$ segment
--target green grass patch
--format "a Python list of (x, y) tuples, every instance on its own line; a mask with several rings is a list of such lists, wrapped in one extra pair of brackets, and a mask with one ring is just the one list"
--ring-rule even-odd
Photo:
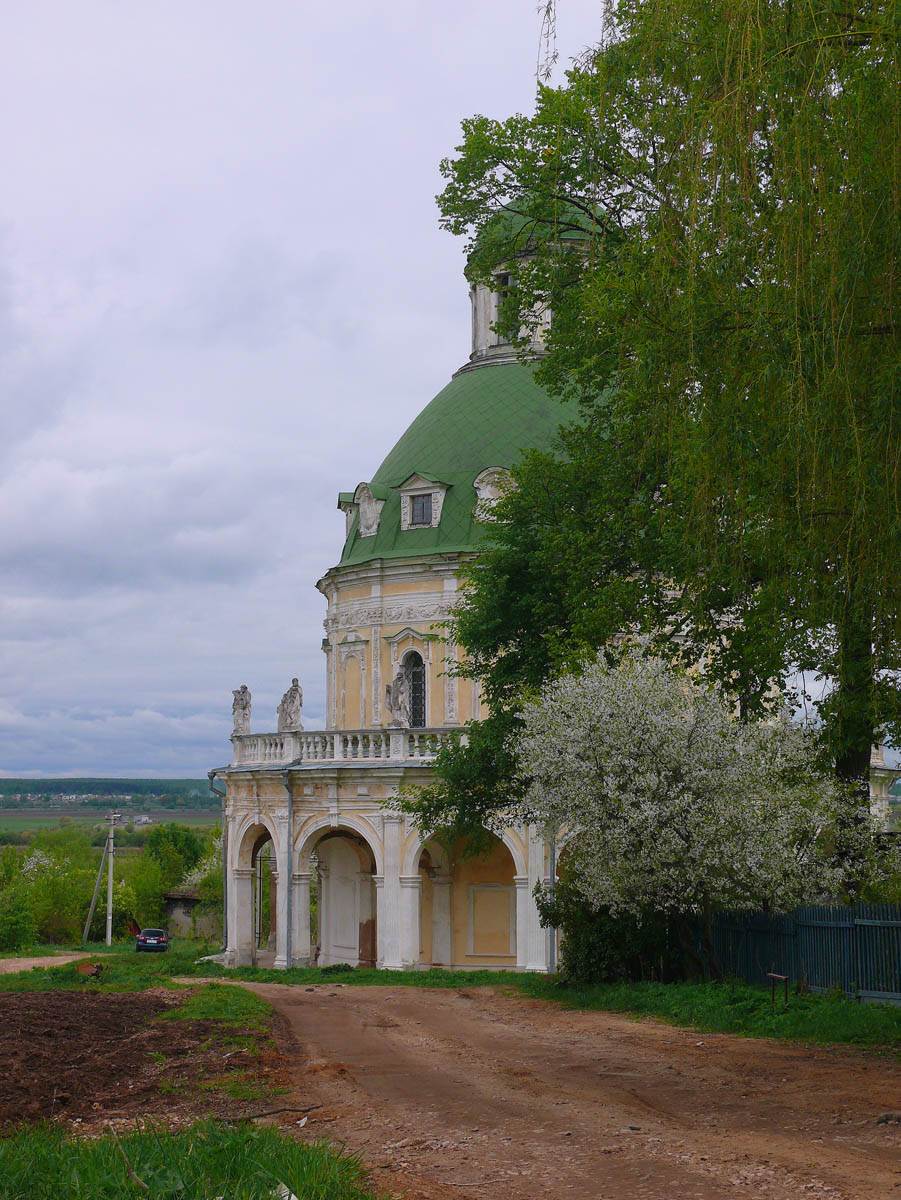
[(106, 948), (91, 946), (85, 950), (84, 961), (102, 960), (103, 971), (99, 980), (86, 979), (77, 973), (75, 962), (49, 967), (36, 967), (24, 971), (0, 975), (0, 991), (81, 990), (88, 987), (107, 992), (140, 991), (152, 986), (175, 987), (170, 976), (196, 973), (195, 964), (198, 954), (205, 951), (205, 943), (179, 941), (168, 952), (156, 954), (135, 953), (132, 941), (126, 951), (121, 945), (103, 953)]
[(159, 1020), (216, 1020), (226, 1026), (263, 1030), (267, 1028), (272, 1011), (270, 1005), (264, 1000), (243, 988), (228, 984), (213, 983), (204, 986), (186, 996), (182, 1003), (161, 1016)]
[[(147, 1129), (120, 1136), (121, 1152), (111, 1135), (80, 1142), (54, 1127), (34, 1127), (0, 1139), (0, 1200), (33, 1200), (34, 1196), (64, 1197), (68, 1200), (117, 1200), (138, 1196), (150, 1200), (273, 1200), (282, 1186), (302, 1200), (375, 1200), (359, 1161), (323, 1145), (307, 1145), (293, 1141), (273, 1129), (231, 1128), (210, 1121), (174, 1133), (159, 1129)], [(135, 1175), (146, 1185), (146, 1191), (130, 1177), (123, 1154)]]
[(535, 997), (551, 1000), (570, 1008), (620, 1012), (640, 1016), (650, 1016), (701, 1031), (722, 1032), (749, 1037), (769, 1037), (816, 1043), (887, 1047), (901, 1051), (901, 1006), (886, 1004), (859, 1004), (835, 992), (790, 995), (787, 1007), (778, 992), (773, 1005), (769, 989), (740, 983), (666, 984), (640, 983), (568, 987), (548, 977), (530, 975), (517, 977), (517, 989)]
[(209, 1092), (218, 1091), (236, 1100), (251, 1101), (271, 1098), (288, 1089), (277, 1089), (249, 1076), (246, 1071), (240, 1070), (200, 1084), (200, 1090)]

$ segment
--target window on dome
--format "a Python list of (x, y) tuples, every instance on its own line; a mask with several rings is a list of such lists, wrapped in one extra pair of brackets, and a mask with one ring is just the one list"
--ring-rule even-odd
[[(495, 302), (496, 310), (496, 320), (500, 319), (505, 305), (513, 285), (513, 276), (509, 273), (502, 273), (495, 276), (496, 284)], [(511, 345), (511, 338), (497, 332), (497, 345)]]
[(424, 661), (418, 652), (412, 651), (403, 658), (403, 669), (406, 682), (410, 708), (410, 728), (424, 728), (426, 724), (426, 677)]
[(432, 526), (432, 494), (411, 495), (411, 507), (410, 524), (414, 526), (419, 525)]

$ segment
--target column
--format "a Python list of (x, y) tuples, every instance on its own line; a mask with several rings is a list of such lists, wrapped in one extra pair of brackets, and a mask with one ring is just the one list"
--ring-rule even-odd
[(293, 877), (294, 892), (292, 910), (292, 960), (291, 966), (311, 966), (310, 909), (310, 888), (313, 872), (294, 872)]
[(451, 874), (435, 875), (432, 880), (432, 956), (433, 964), (450, 967), (453, 965), (452, 921), (451, 912)]
[(400, 959), (404, 969), (415, 969), (420, 960), (421, 940), (421, 877), (418, 873), (414, 875), (399, 877), (400, 891), (399, 935)]
[(514, 876), (516, 907), (516, 962), (517, 970), (522, 971), (527, 970), (528, 957), (529, 925), (529, 913), (531, 898), (529, 894), (529, 876)]
[(528, 835), (528, 930), (526, 953), (526, 971), (547, 972), (548, 930), (541, 926), (539, 913), (534, 897), (535, 887), (545, 879), (545, 843), (535, 826), (529, 826)]
[(400, 933), (401, 901), (400, 871), (402, 862), (402, 847), (404, 820), (403, 814), (386, 811), (383, 815), (384, 841), (384, 869), (381, 886), (377, 885), (377, 898), (381, 901), (377, 914), (378, 957), (380, 964), (387, 969), (403, 969)]
[[(276, 859), (278, 885), (276, 895), (276, 954), (273, 965), (277, 969), (285, 969), (288, 965), (288, 936), (289, 922), (288, 905), (289, 889), (292, 885), (293, 863), (293, 846), (292, 831), (286, 814), (279, 821), (279, 842), (281, 850)], [(277, 849), (274, 843), (273, 850)]]
[(253, 964), (253, 888), (254, 870), (249, 868), (235, 868), (232, 873), (232, 889), (233, 904), (230, 916), (230, 928), (234, 951), (234, 962), (236, 966), (248, 966)]

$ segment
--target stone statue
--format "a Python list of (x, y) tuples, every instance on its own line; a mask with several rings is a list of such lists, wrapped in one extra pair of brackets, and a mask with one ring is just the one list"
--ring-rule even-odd
[(303, 701), (303, 693), (297, 678), (293, 677), (291, 682), (291, 686), (284, 694), (278, 707), (278, 732), (290, 732), (302, 730), (301, 712)]
[(234, 729), (234, 734), (246, 734), (250, 732), (251, 714), (251, 694), (246, 684), (242, 684), (239, 689), (233, 690), (233, 704), (232, 709)]
[(409, 683), (403, 668), (400, 668), (391, 683), (386, 685), (385, 696), (385, 703), (391, 718), (390, 725), (396, 727), (409, 728), (411, 721)]

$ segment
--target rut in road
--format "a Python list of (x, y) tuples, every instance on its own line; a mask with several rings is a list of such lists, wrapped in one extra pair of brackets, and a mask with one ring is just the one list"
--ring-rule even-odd
[(418, 1200), (452, 1197), (506, 1200), (567, 1197), (579, 1200), (725, 1200), (732, 1198), (878, 1200), (901, 1195), (901, 1124), (877, 1122), (885, 1111), (901, 1109), (901, 1063), (874, 1055), (693, 1032), (604, 1013), (570, 1011), (493, 988), (447, 991), (419, 988), (247, 985), (274, 1005), (285, 1055), (293, 1065), (294, 1103), (323, 1105), (310, 1113), (303, 1135), (336, 1137), (364, 1158), (388, 1192)]

